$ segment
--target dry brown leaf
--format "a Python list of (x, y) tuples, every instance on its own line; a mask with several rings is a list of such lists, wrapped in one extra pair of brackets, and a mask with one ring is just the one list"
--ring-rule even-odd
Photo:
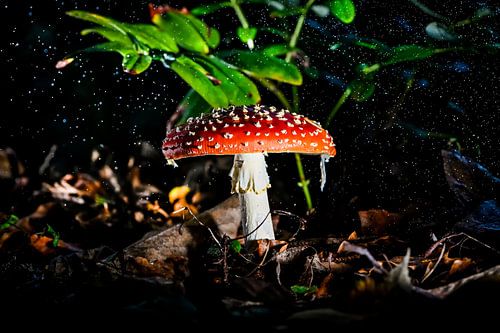
[(358, 213), (361, 224), (361, 230), (364, 234), (369, 235), (381, 235), (387, 233), (388, 229), (398, 224), (401, 219), (400, 215), (396, 213), (392, 213), (382, 209), (370, 209), (372, 210), (360, 211)]
[(449, 272), (449, 275), (451, 275), (459, 273), (466, 271), (469, 267), (471, 267), (473, 263), (472, 259), (465, 257), (461, 259), (455, 259), (451, 265)]
[(319, 287), (316, 292), (316, 297), (319, 298), (324, 298), (329, 296), (329, 286), (331, 282), (333, 279), (333, 273), (329, 273), (322, 281)]
[(51, 254), (55, 252), (55, 248), (52, 247), (52, 245), (53, 239), (49, 237), (41, 235), (33, 234), (30, 237), (30, 242), (32, 247), (42, 254), (47, 255), (47, 254)]
[(359, 238), (356, 232), (357, 231), (353, 231), (348, 237), (348, 238), (346, 239), (350, 241), (355, 240)]

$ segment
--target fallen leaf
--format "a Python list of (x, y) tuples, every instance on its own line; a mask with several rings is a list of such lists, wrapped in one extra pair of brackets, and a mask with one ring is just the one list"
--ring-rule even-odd
[(398, 224), (401, 219), (400, 215), (396, 213), (392, 213), (382, 209), (370, 209), (372, 210), (360, 211), (358, 213), (361, 224), (361, 231), (366, 235), (381, 235), (387, 233), (388, 230)]

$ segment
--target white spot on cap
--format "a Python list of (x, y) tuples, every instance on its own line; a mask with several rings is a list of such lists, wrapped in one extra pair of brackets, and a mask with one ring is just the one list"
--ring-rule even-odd
[(218, 143), (217, 142), (214, 146), (215, 149), (219, 149), (220, 148), (220, 144)]
[(262, 127), (261, 126), (260, 122), (258, 120), (254, 125), (258, 128)]
[(224, 132), (223, 137), (227, 139), (231, 139), (233, 136), (233, 134), (229, 133), (225, 133)]
[(316, 142), (312, 142), (311, 144), (310, 142), (310, 146), (315, 147), (319, 146), (318, 145)]

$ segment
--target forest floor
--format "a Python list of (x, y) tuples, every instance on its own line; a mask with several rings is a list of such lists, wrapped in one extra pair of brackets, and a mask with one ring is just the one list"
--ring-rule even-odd
[(323, 234), (307, 228), (310, 215), (301, 216), (278, 210), (271, 212), (279, 241), (245, 245), (241, 234), (238, 196), (214, 199), (220, 203), (205, 210), (203, 204), (211, 194), (184, 186), (172, 187), (167, 194), (153, 184), (143, 184), (138, 159), (130, 159), (127, 172), (122, 177), (97, 155), (93, 156), (89, 167), (69, 174), (46, 176), (52, 161), (40, 168), (41, 183), (34, 184), (11, 150), (1, 150), (2, 201), (9, 204), (0, 215), (0, 290), (3, 313), (52, 314), (45, 319), (50, 322), (63, 320), (67, 316), (88, 320), (99, 317), (109, 319), (115, 311), (125, 315), (118, 322), (123, 323), (139, 317), (157, 318), (167, 325), (181, 325), (182, 329), (253, 330), (266, 325), (266, 331), (278, 332), (301, 331), (319, 327), (395, 330), (408, 329), (462, 328), (466, 325), (487, 327), (497, 322), (500, 279), (500, 211), (497, 205), (499, 181), (485, 169), (457, 153), (444, 152), (446, 175), (451, 186), (468, 212), (451, 226), (441, 229), (412, 221), (411, 232), (403, 214), (374, 209), (358, 212), (358, 223), (350, 232)]

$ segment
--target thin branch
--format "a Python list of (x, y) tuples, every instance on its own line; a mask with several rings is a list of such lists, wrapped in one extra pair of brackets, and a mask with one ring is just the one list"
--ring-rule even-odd
[[(185, 206), (186, 207), (184, 207), (173, 212), (172, 211), (172, 215), (176, 214), (184, 210), (186, 210), (190, 213), (194, 220), (198, 222), (198, 224), (199, 224), (204, 227), (207, 228), (215, 242), (216, 242), (221, 251), (223, 250), (223, 247), (210, 227), (209, 227), (197, 218), (197, 216), (192, 212), (190, 208)], [(181, 229), (182, 227), (183, 223), (182, 225), (181, 223)]]

